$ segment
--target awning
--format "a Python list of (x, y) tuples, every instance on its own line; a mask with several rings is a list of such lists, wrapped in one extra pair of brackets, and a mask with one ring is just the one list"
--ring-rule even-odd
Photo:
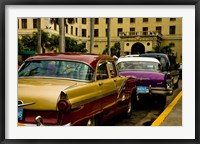
[(23, 55), (23, 54), (26, 55), (35, 55), (36, 53), (36, 51), (27, 51), (23, 50), (25, 51), (18, 52)]

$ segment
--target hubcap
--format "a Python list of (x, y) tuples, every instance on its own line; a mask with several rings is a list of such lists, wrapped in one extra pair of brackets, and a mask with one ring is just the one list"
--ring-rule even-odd
[(132, 107), (131, 100), (128, 105), (128, 109), (127, 113), (129, 114), (131, 111)]
[(87, 126), (94, 126), (95, 124), (95, 123), (94, 119), (89, 119), (87, 123)]

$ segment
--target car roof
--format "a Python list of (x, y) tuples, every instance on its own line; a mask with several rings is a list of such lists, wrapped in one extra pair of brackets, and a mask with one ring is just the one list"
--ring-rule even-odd
[(168, 55), (163, 53), (144, 53), (139, 56), (146, 57), (159, 57), (159, 56), (164, 58), (168, 63), (170, 66), (170, 61)]
[(117, 62), (118, 63), (126, 61), (140, 61), (153, 62), (160, 63), (159, 60), (155, 59), (157, 58), (147, 57), (121, 57), (123, 58), (119, 58)]
[(137, 57), (141, 55), (137, 54), (134, 54), (132, 55), (127, 55), (123, 57)]
[(167, 54), (161, 53), (144, 53), (139, 55), (158, 55), (167, 56)]
[(161, 56), (168, 60), (168, 58), (167, 54), (161, 53), (142, 53), (144, 54), (140, 54), (140, 56), (150, 56), (154, 57)]
[(83, 53), (67, 52), (65, 53), (52, 53), (38, 54), (30, 57), (25, 60), (25, 61), (42, 60), (63, 60), (76, 61), (85, 63), (89, 65), (94, 69), (95, 69), (97, 64), (99, 60), (103, 59), (108, 60), (113, 60), (114, 62), (114, 58), (110, 57), (112, 56), (107, 55), (93, 54)]

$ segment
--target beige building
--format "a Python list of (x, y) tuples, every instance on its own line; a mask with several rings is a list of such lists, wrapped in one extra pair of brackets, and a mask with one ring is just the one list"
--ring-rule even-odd
[[(174, 53), (177, 57), (177, 62), (182, 62), (182, 18), (111, 18), (110, 27), (110, 46), (113, 46), (116, 42), (120, 42), (121, 50), (121, 55), (143, 53), (148, 51), (152, 51), (154, 47), (158, 45), (163, 46), (171, 46), (174, 51)], [(65, 36), (70, 37), (76, 39), (80, 43), (84, 43), (89, 53), (90, 45), (90, 18), (74, 18), (72, 23), (66, 22), (65, 29)], [(107, 47), (107, 24), (108, 18), (94, 18), (94, 45), (91, 53), (102, 54), (103, 50)], [(25, 34), (30, 34), (35, 31), (37, 31), (37, 18), (18, 18), (18, 35)], [(59, 25), (50, 20), (52, 18), (41, 18), (41, 29), (52, 34), (59, 34)]]

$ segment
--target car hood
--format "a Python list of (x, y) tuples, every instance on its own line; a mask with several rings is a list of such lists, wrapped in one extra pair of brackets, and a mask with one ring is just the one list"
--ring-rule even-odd
[(34, 103), (26, 106), (24, 106), (22, 107), (26, 109), (39, 110), (55, 110), (58, 108), (56, 107), (60, 92), (63, 91), (64, 91), (69, 88), (80, 86), (85, 84), (85, 82), (74, 81), (70, 80), (62, 79), (58, 79), (48, 78), (44, 79), (38, 78), (40, 79), (28, 78), (19, 78), (18, 81), (18, 100), (21, 100), (25, 105), (30, 103)]
[(143, 78), (142, 79), (146, 78), (144, 79), (157, 80), (164, 80), (164, 74), (160, 72), (156, 71), (124, 71), (120, 72), (120, 75), (125, 76), (134, 76), (139, 79)]

